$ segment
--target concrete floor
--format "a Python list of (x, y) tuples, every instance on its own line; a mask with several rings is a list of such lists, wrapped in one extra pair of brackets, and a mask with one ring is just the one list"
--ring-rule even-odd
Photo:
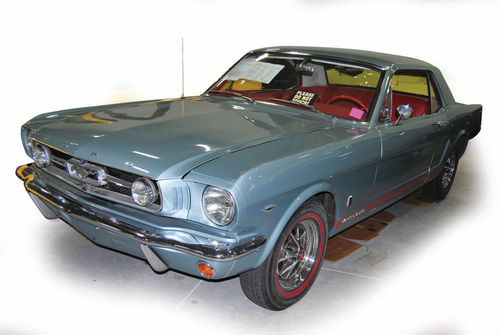
[[(347, 257), (335, 263), (325, 262), (316, 282), (303, 300), (283, 312), (271, 312), (253, 304), (241, 293), (238, 278), (215, 283), (202, 280), (171, 271), (161, 275), (155, 274), (145, 262), (96, 246), (60, 220), (48, 221), (42, 218), (26, 194), (16, 193), (16, 200), (22, 203), (23, 209), (16, 217), (16, 238), (4, 230), (0, 238), (0, 263), (2, 271), (0, 286), (3, 311), (0, 315), (0, 334), (26, 334), (91, 333), (121, 333), (155, 331), (170, 332), (175, 331), (225, 334), (270, 333), (287, 331), (336, 330), (342, 333), (379, 332), (399, 334), (473, 334), (478, 329), (491, 330), (490, 325), (482, 319), (487, 316), (471, 306), (489, 304), (495, 304), (498, 293), (490, 273), (491, 282), (471, 273), (484, 272), (474, 260), (465, 264), (470, 274), (465, 276), (463, 267), (452, 262), (455, 256), (467, 259), (467, 254), (455, 254), (461, 247), (444, 248), (452, 235), (465, 247), (474, 246), (473, 255), (489, 254), (482, 249), (483, 244), (472, 243), (462, 231), (469, 232), (470, 208), (480, 208), (479, 194), (484, 181), (476, 166), (480, 155), (473, 142), (462, 160), (451, 192), (443, 202), (420, 208), (400, 201), (387, 209), (397, 216), (381, 234)], [(466, 293), (470, 284), (482, 298)]]

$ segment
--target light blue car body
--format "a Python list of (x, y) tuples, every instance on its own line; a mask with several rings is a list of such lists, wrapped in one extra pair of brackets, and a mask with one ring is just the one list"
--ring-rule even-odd
[[(96, 243), (148, 260), (157, 271), (163, 268), (157, 264), (200, 277), (197, 265), (201, 262), (208, 263), (215, 271), (214, 279), (227, 278), (257, 267), (268, 257), (284, 227), (297, 209), (309, 198), (317, 195), (329, 208), (329, 237), (370, 216), (426, 184), (440, 172), (448, 152), (459, 145), (462, 155), (467, 141), (480, 132), (481, 106), (456, 103), (439, 70), (427, 63), (403, 57), (359, 51), (320, 48), (276, 47), (272, 51), (287, 53), (298, 52), (330, 57), (348, 62), (368, 64), (384, 72), (371, 118), (365, 122), (336, 119), (298, 107), (259, 101), (252, 102), (233, 96), (205, 95), (180, 99), (145, 101), (74, 109), (40, 115), (27, 122), (22, 129), (22, 139), (27, 154), (31, 156), (30, 141), (36, 141), (74, 157), (150, 178), (158, 182), (163, 205), (159, 211), (111, 200), (76, 189), (33, 165), (20, 167), (17, 173), (41, 210), (49, 218), (61, 218)], [(437, 113), (407, 120), (398, 124), (381, 124), (377, 122), (393, 72), (402, 69), (430, 70), (436, 80), (445, 105)], [(234, 197), (237, 207), (235, 219), (227, 226), (217, 226), (206, 217), (202, 208), (202, 193), (209, 184), (229, 191)], [(121, 227), (140, 230), (169, 240), (168, 246), (125, 232)], [(85, 213), (75, 214), (64, 203), (83, 208)], [(92, 215), (103, 220), (99, 225), (92, 222)], [(439, 121), (446, 127), (433, 127)]]

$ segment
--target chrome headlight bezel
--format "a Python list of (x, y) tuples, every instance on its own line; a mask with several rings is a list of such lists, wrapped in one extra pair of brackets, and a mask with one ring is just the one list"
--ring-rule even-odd
[(202, 205), (204, 213), (209, 220), (219, 226), (225, 226), (233, 222), (236, 215), (236, 203), (233, 196), (229, 191), (215, 186), (207, 186), (203, 192), (202, 199)]
[(132, 198), (137, 205), (144, 207), (150, 206), (155, 203), (158, 197), (158, 192), (155, 185), (152, 181), (147, 178), (143, 177), (139, 177), (131, 184), (130, 191)]
[(41, 168), (48, 167), (52, 162), (52, 155), (51, 150), (47, 147), (37, 142), (31, 142), (31, 151), (32, 157), (35, 162), (36, 165)]

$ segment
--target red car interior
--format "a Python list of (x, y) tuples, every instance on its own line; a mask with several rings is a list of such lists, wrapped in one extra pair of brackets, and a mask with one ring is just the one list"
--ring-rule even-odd
[(393, 112), (392, 117), (392, 122), (397, 120), (396, 110), (398, 106), (402, 105), (409, 104), (413, 110), (412, 117), (417, 117), (429, 114), (429, 102), (428, 98), (425, 98), (407, 94), (401, 93), (397, 93), (393, 92), (392, 99), (392, 108)]
[[(319, 96), (314, 103), (314, 107), (325, 113), (335, 115), (340, 117), (353, 119), (359, 121), (366, 121), (367, 111), (371, 105), (375, 90), (371, 88), (365, 88), (334, 85), (329, 86), (321, 86), (299, 87), (292, 90), (283, 92), (281, 91), (268, 92), (256, 91), (244, 91), (245, 96), (259, 100), (267, 101), (271, 98), (290, 100), (293, 95), (298, 91), (308, 92), (317, 94)], [(403, 93), (393, 92), (392, 101), (392, 121), (396, 121), (397, 117), (396, 108), (400, 105), (408, 104), (412, 107), (413, 111), (412, 117), (418, 117), (424, 115), (429, 114), (429, 102), (428, 98)], [(354, 117), (352, 111), (354, 107), (363, 111), (363, 114), (356, 114), (360, 117)]]
[[(289, 100), (297, 91), (309, 92), (318, 94), (318, 97), (314, 104), (314, 106), (324, 113), (335, 115), (341, 117), (359, 120), (349, 115), (353, 107), (361, 109), (364, 107), (369, 108), (374, 94), (374, 89), (368, 88), (361, 88), (345, 86), (320, 86), (298, 87), (290, 91), (280, 92), (257, 92), (245, 91), (245, 95), (252, 98), (260, 100), (267, 100), (270, 98), (276, 98), (285, 100)], [(330, 101), (334, 98), (343, 97), (341, 96), (351, 97), (361, 103), (361, 105), (347, 99), (339, 99), (329, 104)], [(366, 112), (361, 121), (365, 121), (367, 113)]]

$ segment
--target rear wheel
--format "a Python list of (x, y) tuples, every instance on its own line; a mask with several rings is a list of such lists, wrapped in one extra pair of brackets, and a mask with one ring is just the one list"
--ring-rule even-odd
[(455, 150), (453, 150), (448, 156), (440, 173), (433, 181), (424, 186), (423, 193), (427, 200), (434, 201), (439, 201), (444, 199), (450, 190), (454, 180), (456, 174), (458, 163), (458, 158)]
[(321, 202), (314, 198), (307, 201), (291, 218), (283, 230), (271, 253), (263, 264), (257, 268), (240, 275), (240, 285), (245, 295), (253, 302), (265, 308), (273, 310), (282, 310), (292, 305), (304, 296), (318, 275), (326, 249), (327, 237), (327, 214)]

